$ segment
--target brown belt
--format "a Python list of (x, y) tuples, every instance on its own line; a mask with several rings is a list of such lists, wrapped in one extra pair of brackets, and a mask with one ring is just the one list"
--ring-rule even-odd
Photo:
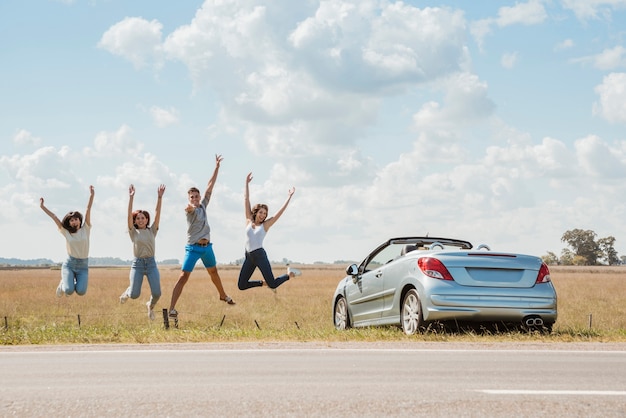
[(209, 244), (209, 242), (203, 242), (205, 243), (199, 242), (198, 241), (195, 245), (203, 247), (207, 247)]

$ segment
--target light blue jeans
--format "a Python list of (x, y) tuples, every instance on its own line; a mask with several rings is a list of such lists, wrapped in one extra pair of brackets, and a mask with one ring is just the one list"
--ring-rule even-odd
[(147, 257), (145, 258), (134, 258), (131, 267), (129, 277), (130, 281), (130, 285), (126, 291), (126, 294), (132, 299), (136, 299), (140, 296), (143, 279), (146, 275), (150, 287), (151, 293), (150, 306), (154, 307), (161, 296), (160, 274), (154, 257)]
[(88, 258), (83, 259), (75, 258), (69, 255), (68, 258), (62, 265), (61, 274), (61, 281), (60, 285), (62, 290), (66, 295), (70, 295), (76, 292), (76, 294), (81, 296), (86, 294), (88, 285)]

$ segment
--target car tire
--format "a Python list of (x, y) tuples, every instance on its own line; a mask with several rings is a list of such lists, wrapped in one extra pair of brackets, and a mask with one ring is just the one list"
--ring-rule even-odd
[(420, 300), (417, 291), (414, 289), (410, 289), (404, 296), (402, 300), (400, 317), (402, 330), (407, 335), (412, 335), (422, 331), (424, 327), (424, 323)]
[(351, 328), (350, 318), (348, 309), (348, 305), (346, 299), (341, 295), (336, 301), (334, 307), (334, 312), (333, 319), (334, 325), (337, 330), (345, 330)]

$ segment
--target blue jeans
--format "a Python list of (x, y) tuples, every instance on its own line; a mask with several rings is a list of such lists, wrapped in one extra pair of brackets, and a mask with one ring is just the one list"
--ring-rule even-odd
[(254, 287), (262, 286), (262, 281), (249, 281), (256, 268), (258, 267), (268, 286), (273, 289), (278, 287), (289, 279), (289, 275), (287, 274), (274, 278), (271, 266), (265, 250), (262, 247), (251, 252), (245, 252), (245, 259), (241, 269), (238, 281), (238, 286), (240, 290), (245, 290)]
[(136, 299), (140, 296), (143, 279), (146, 275), (150, 287), (151, 293), (150, 306), (154, 307), (161, 296), (160, 274), (154, 257), (148, 257), (146, 258), (134, 258), (131, 266), (129, 278), (130, 278), (130, 285), (126, 291), (126, 294), (132, 299)]
[(195, 244), (187, 244), (185, 248), (185, 258), (182, 267), (182, 271), (187, 272), (192, 272), (194, 268), (197, 261), (201, 259), (206, 268), (216, 267), (216, 259), (212, 247), (212, 243), (210, 243), (206, 246), (202, 246)]
[(88, 258), (83, 259), (75, 258), (69, 255), (68, 258), (62, 265), (61, 274), (61, 281), (60, 285), (62, 290), (65, 294), (70, 295), (74, 293), (74, 291), (79, 295), (85, 295), (88, 287)]

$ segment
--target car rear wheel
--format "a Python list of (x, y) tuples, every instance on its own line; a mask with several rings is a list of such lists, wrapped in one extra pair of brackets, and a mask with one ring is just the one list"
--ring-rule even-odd
[(351, 328), (350, 320), (349, 315), (347, 303), (346, 299), (342, 296), (335, 301), (334, 314), (334, 325), (337, 330), (345, 330)]
[(403, 332), (407, 335), (412, 335), (423, 329), (424, 323), (421, 307), (421, 305), (416, 289), (411, 289), (404, 295), (401, 307), (401, 325)]

